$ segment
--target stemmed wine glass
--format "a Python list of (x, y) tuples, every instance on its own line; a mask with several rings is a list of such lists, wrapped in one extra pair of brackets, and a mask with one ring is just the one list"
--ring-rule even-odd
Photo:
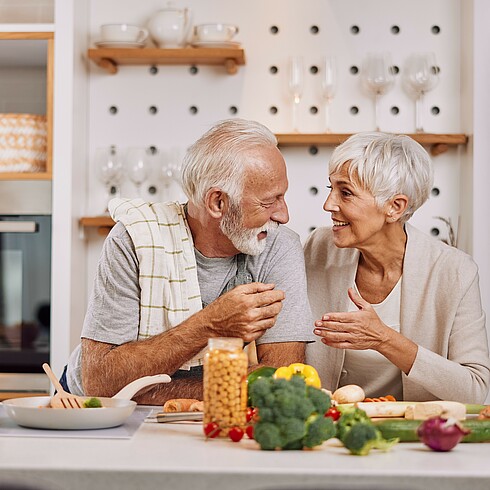
[(299, 132), (298, 126), (298, 111), (301, 98), (303, 93), (304, 81), (304, 62), (302, 56), (292, 56), (289, 61), (289, 91), (293, 98), (293, 132)]
[(321, 83), (322, 95), (325, 100), (325, 129), (326, 133), (331, 133), (330, 120), (330, 105), (335, 95), (337, 87), (337, 73), (336, 58), (332, 56), (325, 56), (322, 61)]
[(169, 190), (172, 184), (176, 183), (180, 185), (181, 181), (181, 169), (180, 152), (178, 148), (172, 148), (168, 151), (161, 154), (161, 177), (164, 185), (163, 192), (163, 200), (168, 199)]
[(391, 55), (388, 53), (369, 53), (362, 66), (361, 77), (366, 87), (375, 97), (375, 121), (376, 131), (380, 131), (379, 118), (379, 101), (380, 97), (388, 92), (394, 86), (394, 78), (393, 69), (391, 61)]
[(421, 119), (424, 107), (424, 97), (425, 93), (433, 89), (438, 84), (439, 78), (439, 69), (437, 65), (434, 53), (429, 52), (427, 53), (416, 53), (411, 55), (407, 60), (404, 67), (404, 85), (408, 92), (412, 94), (415, 98), (415, 124), (416, 132), (422, 132), (424, 131)]
[(137, 191), (137, 196), (141, 198), (141, 189), (142, 185), (147, 179), (150, 171), (148, 159), (148, 154), (146, 148), (129, 148), (127, 151), (125, 160), (127, 173), (129, 178), (135, 186)]
[(105, 186), (107, 195), (104, 214), (108, 214), (108, 203), (110, 199), (119, 195), (119, 185), (122, 179), (123, 173), (123, 165), (119, 154), (117, 151), (116, 146), (112, 145), (113, 146), (97, 148), (95, 152), (95, 165), (96, 175), (99, 181)]

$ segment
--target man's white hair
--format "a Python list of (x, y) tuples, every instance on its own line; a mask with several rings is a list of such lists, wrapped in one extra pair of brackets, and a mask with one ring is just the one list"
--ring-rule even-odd
[(213, 187), (217, 187), (223, 190), (233, 202), (238, 203), (242, 195), (244, 183), (244, 172), (248, 165), (247, 155), (256, 149), (262, 147), (277, 147), (277, 141), (273, 133), (268, 128), (257, 122), (236, 118), (219, 122), (198, 139), (188, 150), (183, 160), (182, 175), (182, 187), (190, 202), (200, 206), (204, 203), (206, 192)]
[(363, 188), (372, 194), (378, 207), (382, 208), (384, 204), (397, 194), (405, 194), (408, 198), (408, 206), (400, 219), (402, 223), (407, 221), (420, 206), (428, 199), (433, 183), (433, 169), (431, 160), (426, 150), (418, 143), (408, 136), (374, 132), (364, 132), (353, 135), (335, 149), (329, 163), (329, 174), (339, 172), (344, 164), (348, 163), (348, 172), (351, 179), (357, 179)]

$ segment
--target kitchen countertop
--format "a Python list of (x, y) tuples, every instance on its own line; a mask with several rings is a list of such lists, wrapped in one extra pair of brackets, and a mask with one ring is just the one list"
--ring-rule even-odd
[(308, 451), (260, 451), (256, 442), (245, 438), (239, 443), (219, 439), (205, 440), (200, 424), (168, 424), (144, 423), (130, 440), (0, 437), (0, 489), (7, 482), (23, 483), (36, 490), (55, 489), (139, 489), (191, 489), (276, 490), (325, 489), (348, 490), (354, 489), (447, 490), (466, 488), (477, 490), (490, 489), (490, 444), (459, 444), (453, 451), (446, 453), (435, 453), (418, 443), (399, 444), (386, 454), (375, 450), (365, 457), (352, 456), (335, 440), (328, 441), (320, 448)]

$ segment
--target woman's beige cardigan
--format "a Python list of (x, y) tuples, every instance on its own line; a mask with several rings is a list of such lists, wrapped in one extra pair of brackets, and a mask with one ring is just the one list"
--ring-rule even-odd
[[(407, 401), (452, 400), (468, 403), (483, 403), (487, 395), (490, 377), (490, 364), (485, 323), (485, 315), (482, 310), (477, 266), (470, 256), (424, 234), (407, 223), (405, 227), (408, 237), (403, 268), (401, 299), (400, 332), (418, 345), (418, 352), (410, 373), (406, 375), (402, 373), (403, 397)], [(360, 251), (353, 249), (341, 249), (334, 246), (331, 228), (318, 228), (310, 236), (305, 245), (306, 268), (308, 279), (308, 293), (314, 318), (318, 319), (329, 311), (347, 311), (349, 304), (347, 289), (354, 285)], [(319, 370), (323, 387), (332, 390), (338, 387), (345, 351), (328, 347), (319, 340), (307, 346), (307, 361)]]

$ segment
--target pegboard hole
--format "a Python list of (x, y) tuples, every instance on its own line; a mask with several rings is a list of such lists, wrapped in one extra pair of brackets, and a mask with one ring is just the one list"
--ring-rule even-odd
[(311, 226), (309, 229), (309, 231), (310, 233), (314, 231), (316, 228), (315, 226)]
[(395, 75), (398, 75), (400, 71), (399, 67), (395, 65), (394, 64), (391, 68), (391, 72)]
[(434, 187), (431, 191), (431, 195), (434, 197), (436, 197), (440, 195), (440, 189), (436, 187)]
[(230, 114), (235, 115), (238, 113), (238, 108), (235, 106), (230, 106), (229, 109)]
[(352, 106), (349, 110), (352, 115), (357, 115), (359, 112), (359, 108), (356, 106)]
[(151, 75), (155, 75), (157, 74), (159, 70), (158, 71), (158, 67), (153, 65), (149, 68), (149, 72)]
[(116, 186), (112, 185), (110, 188), (110, 194), (112, 195), (116, 195), (118, 190)]
[(357, 66), (353, 65), (354, 66), (351, 66), (349, 70), (351, 74), (356, 75), (359, 73), (359, 68)]
[(316, 25), (312, 25), (310, 28), (310, 33), (314, 35), (318, 34), (319, 32), (319, 27)]
[(431, 235), (435, 236), (439, 236), (440, 232), (440, 230), (436, 227), (435, 227), (430, 230)]
[(274, 25), (270, 27), (270, 30), (271, 34), (275, 35), (279, 33), (279, 27)]
[(117, 114), (118, 113), (118, 109), (117, 106), (110, 106), (109, 109), (109, 113), (113, 115)]
[(272, 106), (269, 108), (269, 112), (274, 115), (276, 115), (278, 112), (278, 108), (276, 106)]
[(352, 27), (351, 25), (350, 31), (353, 35), (357, 35), (360, 31), (360, 29), (357, 25), (353, 25)]
[(311, 106), (309, 110), (311, 114), (315, 115), (316, 114), (318, 113), (318, 108), (315, 106)]
[(310, 187), (309, 192), (313, 195), (317, 195), (319, 191), (317, 187), (313, 186), (314, 187)]
[(315, 75), (316, 74), (317, 74), (319, 70), (317, 66), (316, 65), (312, 65), (310, 68), (310, 73)]
[(436, 75), (440, 74), (441, 70), (439, 66), (432, 66), (431, 69), (432, 73)]
[(271, 74), (277, 74), (279, 70), (278, 71), (278, 67), (273, 65), (273, 66), (270, 67), (269, 70)]
[(190, 106), (189, 110), (191, 114), (195, 115), (196, 114), (198, 113), (198, 108), (195, 106)]
[(157, 147), (152, 145), (153, 146), (148, 147), (148, 153), (152, 155), (155, 155), (158, 151)]
[(311, 145), (313, 146), (310, 146), (308, 150), (311, 155), (316, 155), (318, 152), (319, 151), (317, 146)]
[(157, 189), (154, 185), (148, 187), (148, 193), (152, 195), (156, 194), (157, 190)]
[(195, 75), (198, 74), (199, 70), (197, 66), (194, 65), (189, 68), (189, 71), (191, 75)]
[(400, 111), (400, 109), (396, 106), (392, 106), (390, 110), (391, 114), (396, 115), (398, 115)]
[(396, 25), (393, 25), (390, 30), (392, 34), (396, 35), (400, 33), (400, 27)]
[(158, 108), (155, 106), (150, 106), (149, 109), (148, 108), (150, 114), (154, 115), (158, 113)]
[(434, 35), (438, 35), (439, 34), (441, 30), (439, 26), (435, 25), (431, 27), (431, 31)]
[(439, 115), (440, 113), (440, 108), (436, 106), (433, 106), (431, 109), (431, 113), (434, 115)]

